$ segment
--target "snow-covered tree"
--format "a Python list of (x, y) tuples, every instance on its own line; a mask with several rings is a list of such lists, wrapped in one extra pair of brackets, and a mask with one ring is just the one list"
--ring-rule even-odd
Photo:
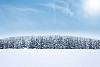
[(56, 35), (58, 36), (29, 36), (15, 37), (6, 38), (4, 39), (0, 39), (0, 49), (22, 49), (26, 48), (29, 49), (100, 49), (100, 40), (91, 39), (87, 38), (78, 37), (64, 36), (60, 36)]

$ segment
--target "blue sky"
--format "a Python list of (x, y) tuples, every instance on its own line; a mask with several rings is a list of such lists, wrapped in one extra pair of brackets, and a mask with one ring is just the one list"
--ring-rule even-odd
[(70, 33), (68, 32), (75, 34), (73, 33), (92, 34), (92, 35), (96, 34), (98, 38), (100, 31), (99, 32), (100, 26), (100, 18), (99, 20), (100, 14), (100, 1), (98, 0), (8, 0), (1, 0), (0, 3), (0, 35), (3, 36), (7, 35), (8, 34), (12, 34), (16, 35), (16, 33), (28, 33), (41, 32), (45, 33), (48, 32), (61, 33), (59, 32), (66, 33)]

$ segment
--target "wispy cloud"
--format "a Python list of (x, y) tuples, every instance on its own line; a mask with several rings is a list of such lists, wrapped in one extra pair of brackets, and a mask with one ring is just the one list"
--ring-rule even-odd
[[(71, 9), (70, 9), (68, 4), (65, 3), (65, 1), (58, 1), (56, 2), (52, 2), (44, 4), (41, 5), (54, 9), (52, 10), (58, 10), (68, 15), (73, 16), (74, 16), (74, 14)], [(64, 5), (59, 5), (62, 4)], [(59, 3), (61, 4), (58, 4)]]
[(2, 18), (6, 19), (6, 21), (4, 20), (0, 20), (2, 23), (5, 22), (6, 22), (9, 27), (11, 23), (13, 25), (11, 26), (15, 28), (16, 27), (17, 29), (17, 25), (21, 26), (21, 25), (25, 24), (24, 25), (28, 26), (32, 26), (33, 22), (32, 16), (30, 15), (35, 14), (36, 15), (42, 11), (39, 10), (34, 8), (24, 7), (26, 8), (20, 7), (11, 6), (7, 6), (3, 5), (5, 6), (0, 6), (1, 9), (2, 7), (1, 11), (2, 10), (0, 14), (3, 13), (2, 15), (4, 16), (0, 16), (0, 18)]
[(30, 11), (35, 13), (40, 12), (39, 10), (32, 8), (24, 8), (12, 7), (12, 9), (20, 11)]
[(4, 6), (0, 6), (0, 8), (2, 8), (8, 11), (14, 11), (27, 12), (31, 12), (36, 13), (41, 12), (43, 12), (38, 9), (30, 7), (20, 7), (12, 6), (2, 5)]
[(62, 12), (63, 11), (65, 13), (71, 15), (69, 16), (74, 16), (74, 13), (68, 8), (63, 8)]

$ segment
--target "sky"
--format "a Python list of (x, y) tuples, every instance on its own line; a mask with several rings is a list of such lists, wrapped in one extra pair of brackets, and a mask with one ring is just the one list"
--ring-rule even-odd
[(54, 34), (54, 33), (58, 34), (58, 35), (62, 33), (65, 34), (69, 34), (74, 36), (75, 35), (79, 36), (79, 35), (84, 37), (84, 36), (88, 37), (88, 36), (96, 38), (96, 37), (100, 39), (100, 34), (99, 36), (100, 30), (99, 32), (100, 26), (100, 18), (99, 20), (100, 14), (100, 0), (1, 0), (0, 3), (0, 38), (9, 36), (14, 35), (12, 36), (25, 35), (31, 35), (35, 33), (36, 35), (41, 33), (42, 34)]
[(56, 50), (58, 49), (54, 50), (46, 50), (48, 49), (43, 50), (39, 49), (41, 50), (33, 49), (35, 50), (27, 49), (29, 50), (25, 49), (24, 50), (22, 49), (17, 50), (8, 49), (10, 50), (6, 49), (8, 50), (0, 50), (0, 66), (3, 67), (100, 67), (100, 53), (99, 53), (100, 51), (98, 50), (80, 50), (82, 49), (78, 50)]

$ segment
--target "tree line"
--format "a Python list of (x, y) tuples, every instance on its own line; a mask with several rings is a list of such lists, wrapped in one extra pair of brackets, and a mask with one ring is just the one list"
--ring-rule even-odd
[(23, 48), (32, 49), (100, 49), (100, 40), (91, 39), (87, 38), (78, 37), (64, 36), (24, 36), (20, 37), (13, 37), (2, 39), (0, 39), (0, 49), (25, 49)]

